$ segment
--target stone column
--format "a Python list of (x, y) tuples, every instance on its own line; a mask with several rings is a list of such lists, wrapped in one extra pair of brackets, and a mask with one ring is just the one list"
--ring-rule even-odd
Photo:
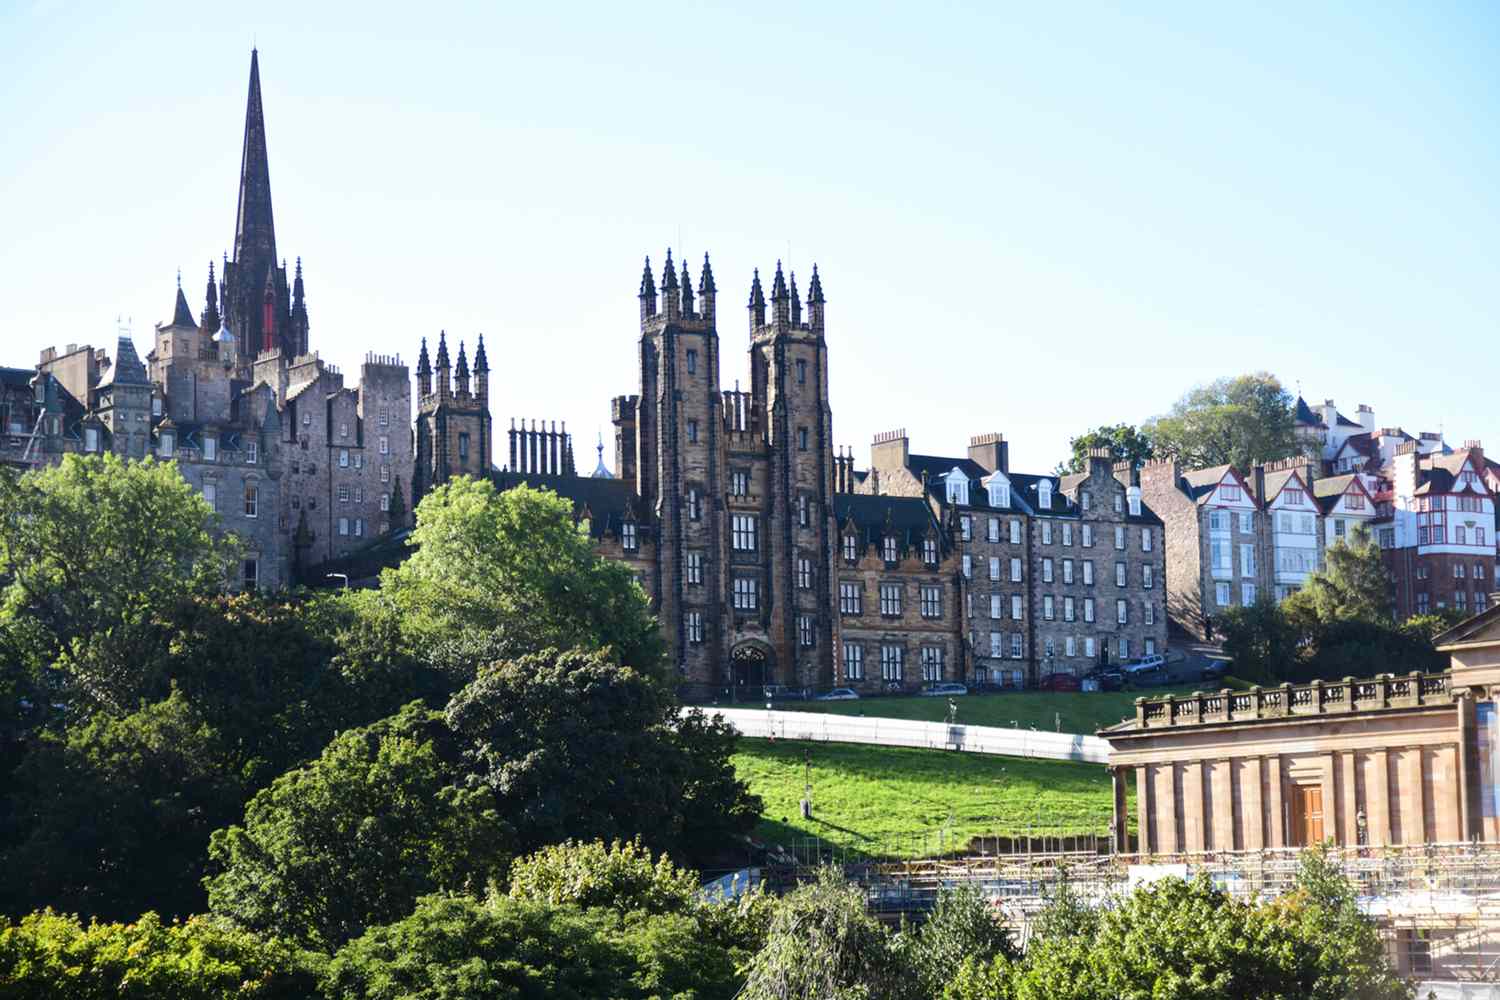
[(1176, 789), (1175, 770), (1177, 765), (1168, 762), (1152, 765), (1153, 798), (1154, 802), (1153, 816), (1154, 824), (1153, 846), (1155, 853), (1177, 854), (1183, 849), (1178, 836), (1178, 820), (1179, 804)]
[(1483, 834), (1478, 821), (1481, 815), (1479, 782), (1480, 768), (1476, 756), (1476, 720), (1475, 701), (1471, 692), (1465, 690), (1456, 698), (1457, 734), (1456, 760), (1457, 768), (1455, 792), (1459, 817), (1460, 839), (1481, 839)]
[(1204, 765), (1203, 761), (1193, 760), (1184, 765), (1182, 788), (1183, 794), (1182, 817), (1185, 848), (1188, 852), (1199, 852), (1205, 849), (1206, 818), (1204, 814)]
[(1267, 799), (1266, 804), (1266, 814), (1268, 822), (1268, 838), (1267, 847), (1277, 848), (1286, 846), (1286, 819), (1283, 802), (1283, 782), (1282, 763), (1279, 756), (1265, 758)]
[(1235, 849), (1234, 811), (1233, 806), (1234, 792), (1232, 778), (1231, 762), (1225, 759), (1216, 761), (1211, 765), (1213, 816), (1211, 842), (1208, 846), (1213, 849), (1230, 851)]
[(1358, 845), (1357, 815), (1360, 807), (1357, 796), (1356, 754), (1352, 751), (1345, 751), (1336, 755), (1339, 768), (1340, 800), (1340, 842), (1347, 846)]
[(1390, 818), (1388, 750), (1378, 749), (1371, 754), (1371, 770), (1367, 777), (1366, 786), (1367, 804), (1369, 811), (1369, 843), (1373, 846), (1383, 846), (1392, 843)]
[(1242, 847), (1246, 850), (1261, 850), (1265, 845), (1265, 833), (1266, 821), (1263, 806), (1263, 768), (1261, 758), (1250, 758), (1242, 761), (1241, 787), (1242, 822)]
[(1126, 784), (1126, 773), (1124, 768), (1112, 766), (1109, 770), (1112, 784), (1113, 850), (1118, 853), (1128, 852), (1128, 822)]
[(1142, 855), (1153, 853), (1159, 846), (1152, 834), (1153, 812), (1151, 808), (1151, 795), (1152, 791), (1148, 768), (1142, 764), (1134, 768), (1137, 794), (1138, 853)]
[(1425, 790), (1426, 778), (1423, 758), (1426, 752), (1420, 747), (1414, 747), (1402, 751), (1398, 773), (1398, 792), (1400, 796), (1401, 842), (1408, 844), (1420, 844), (1425, 842), (1426, 794)]

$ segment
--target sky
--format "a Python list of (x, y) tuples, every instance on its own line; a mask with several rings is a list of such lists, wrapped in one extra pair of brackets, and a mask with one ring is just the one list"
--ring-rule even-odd
[(638, 283), (645, 254), (659, 271), (668, 246), (696, 272), (708, 251), (718, 282), (723, 386), (748, 378), (746, 300), (752, 268), (795, 270), (803, 289), (815, 262), (824, 281), (834, 434), (865, 463), (873, 434), (904, 426), (917, 453), (961, 454), (973, 433), (1003, 431), (1016, 469), (1042, 472), (1066, 456), (1070, 437), (1099, 424), (1145, 421), (1200, 382), (1265, 369), (1311, 400), (1373, 406), (1378, 424), (1500, 444), (1494, 369), (1500, 325), (1500, 6), (1491, 3), (1147, 4), (373, 4), (304, 3), (83, 5), (12, 0), (0, 11), (0, 365), (33, 365), (42, 347), (77, 342), (113, 348), (122, 315), (145, 353), (154, 323), (170, 319), (177, 271), (199, 311), (209, 262), (231, 249), (250, 51), (259, 48), (279, 252), (304, 259), (312, 345), (351, 378), (368, 350), (414, 361), (420, 337), (487, 338), (496, 427), (515, 417), (566, 420), (584, 467), (615, 395), (637, 391)]

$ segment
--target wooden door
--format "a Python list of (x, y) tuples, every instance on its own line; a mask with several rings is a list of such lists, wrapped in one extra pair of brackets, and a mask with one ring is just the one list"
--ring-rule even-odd
[(1324, 838), (1322, 787), (1314, 785), (1293, 785), (1291, 800), (1291, 846), (1304, 847), (1321, 843)]

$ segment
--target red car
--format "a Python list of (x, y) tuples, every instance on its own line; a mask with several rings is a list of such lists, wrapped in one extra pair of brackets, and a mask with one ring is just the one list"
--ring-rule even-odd
[(1049, 691), (1067, 691), (1074, 692), (1082, 690), (1079, 678), (1073, 674), (1053, 673), (1042, 678), (1038, 685), (1038, 690)]

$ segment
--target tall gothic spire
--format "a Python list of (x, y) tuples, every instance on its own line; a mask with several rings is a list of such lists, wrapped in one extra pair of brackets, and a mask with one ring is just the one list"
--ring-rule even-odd
[(257, 267), (251, 268), (251, 273), (263, 271), (265, 265), (277, 261), (270, 186), (265, 125), (258, 66), (258, 53), (253, 49), (247, 102), (234, 250), (234, 260), (239, 263), (249, 263), (249, 258), (256, 258)]
[(217, 284), (215, 278), (213, 263), (210, 259), (206, 291), (206, 305), (201, 320), (202, 328), (211, 333), (216, 332), (220, 327), (220, 317), (218, 303)]

